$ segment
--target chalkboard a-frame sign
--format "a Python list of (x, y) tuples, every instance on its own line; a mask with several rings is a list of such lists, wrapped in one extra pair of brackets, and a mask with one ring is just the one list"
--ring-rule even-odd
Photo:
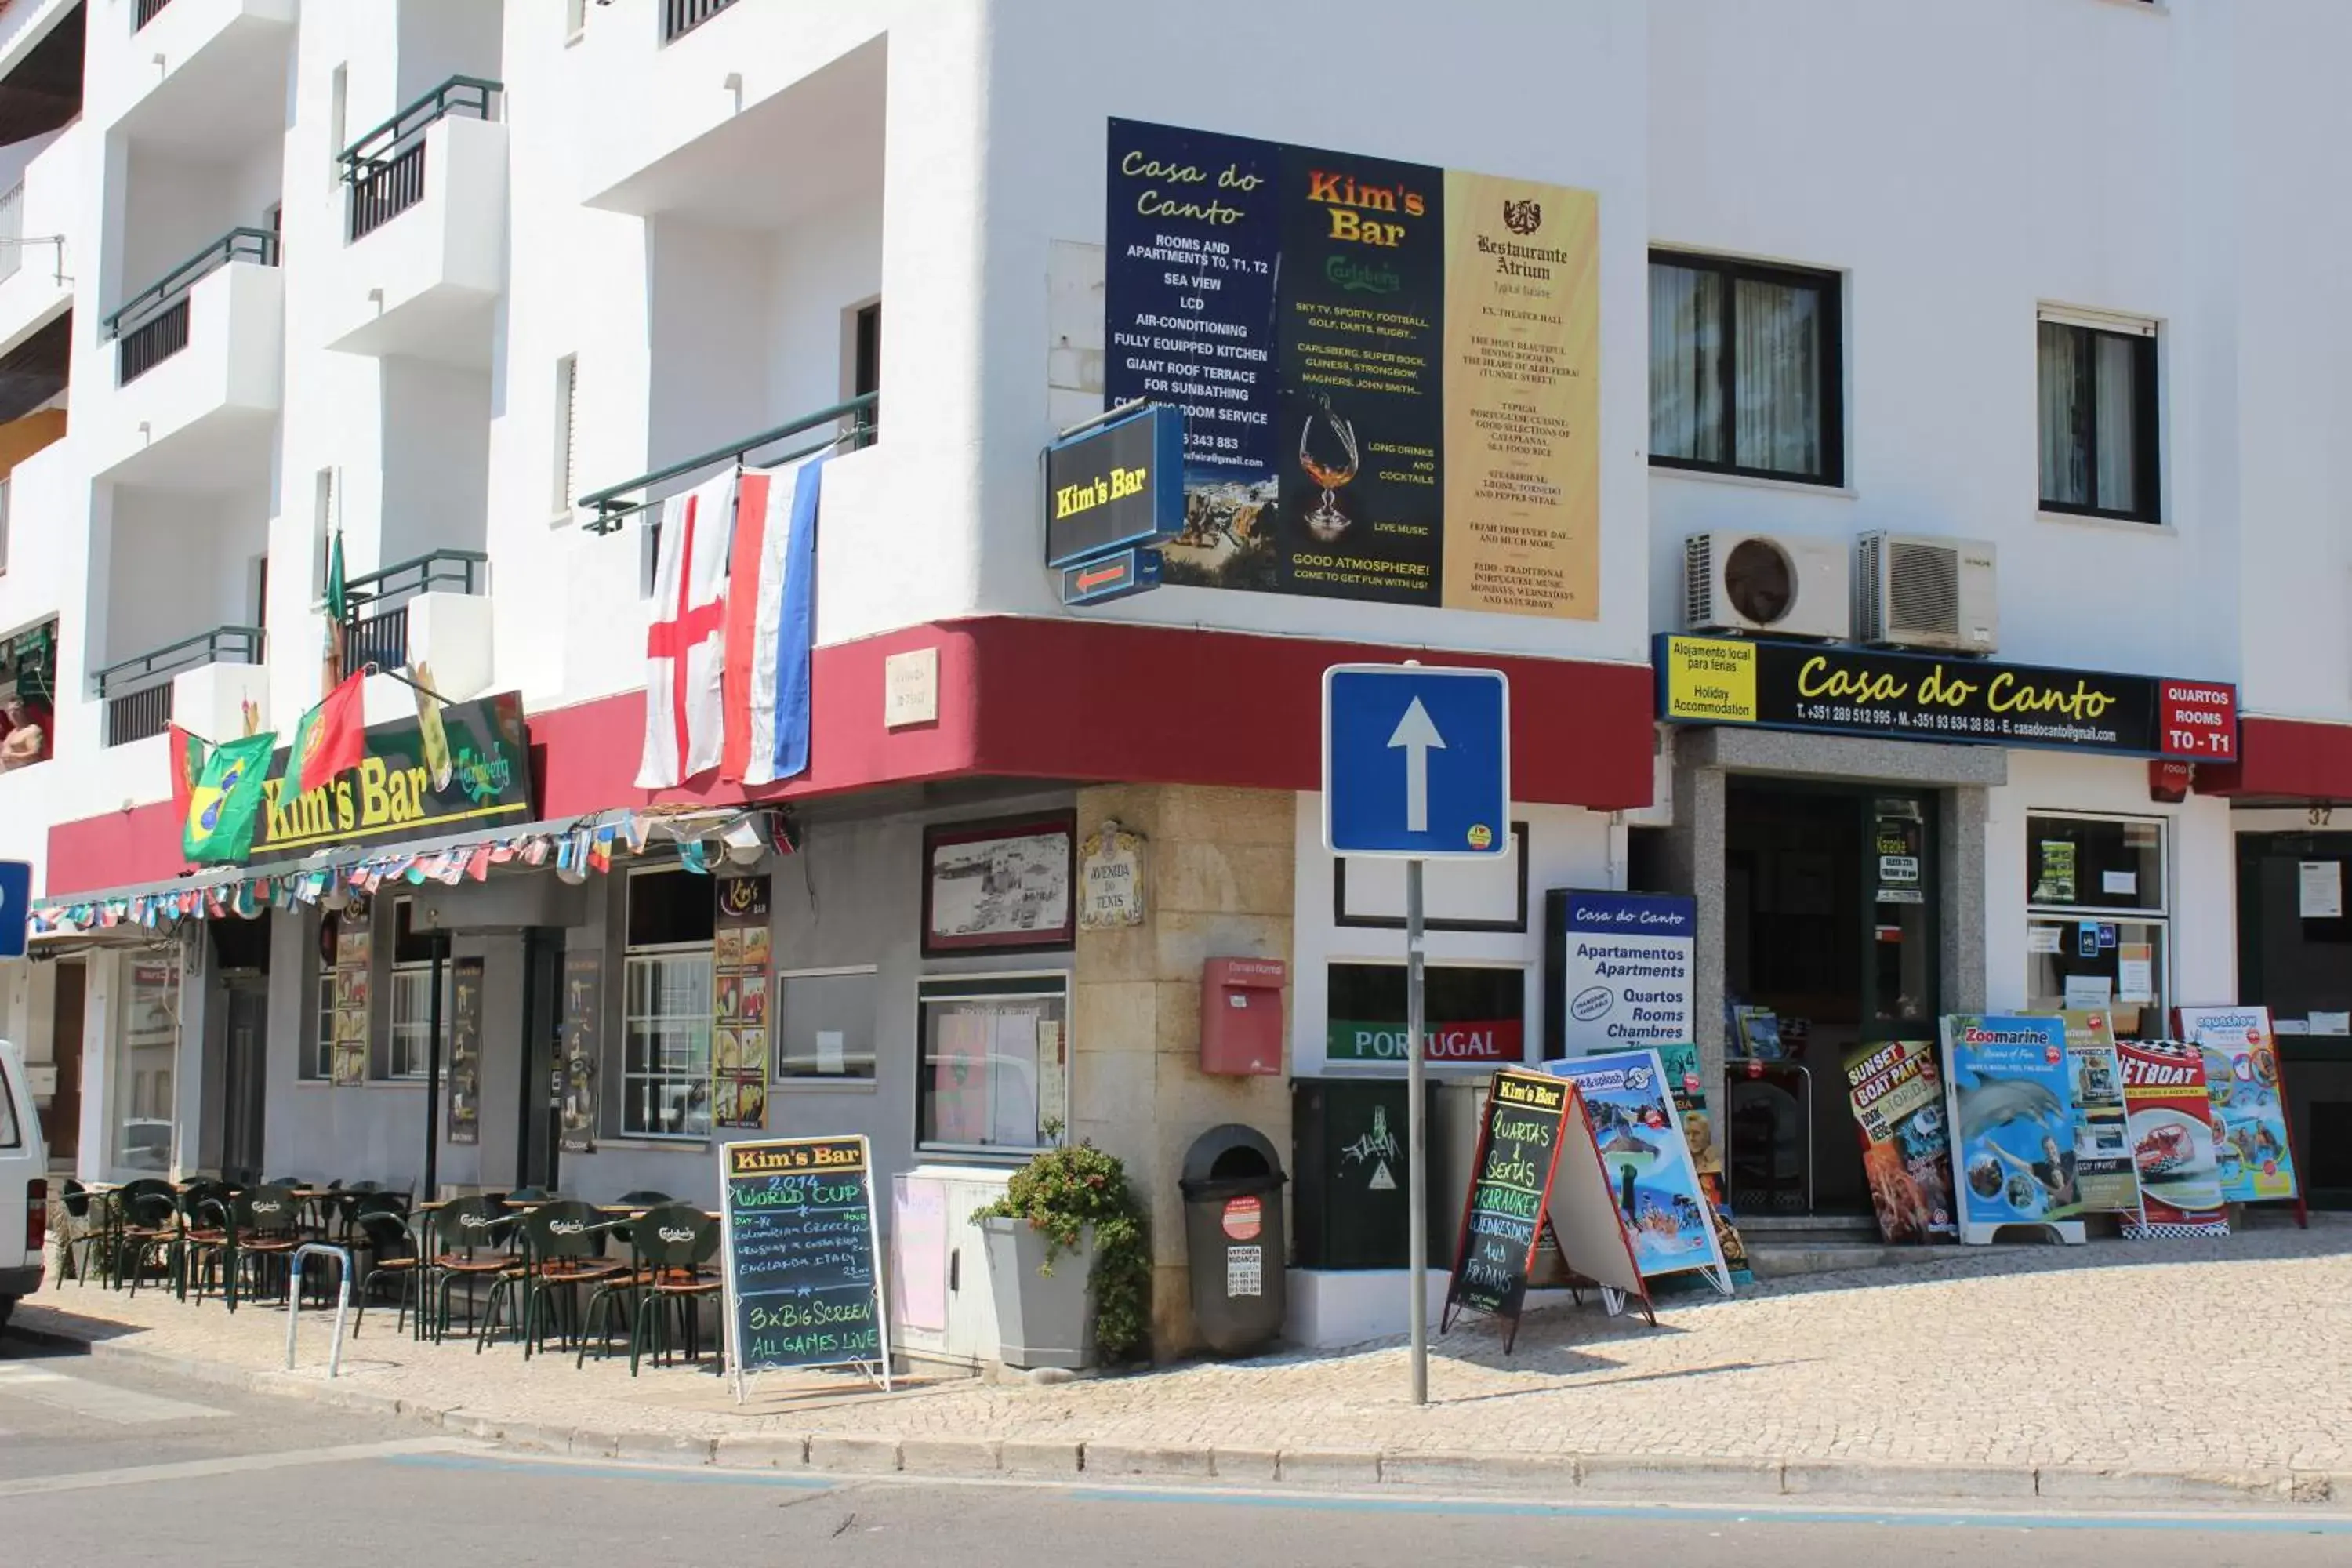
[(1503, 1070), (1496, 1075), (1479, 1124), (1479, 1133), (1441, 1332), (1467, 1310), (1506, 1320), (1506, 1354), (1512, 1347), (1531, 1268), (1548, 1223), (1546, 1213), (1564, 1141), (1560, 1135), (1570, 1110), (1580, 1110), (1573, 1083)]
[(1572, 1290), (1596, 1285), (1612, 1315), (1633, 1299), (1654, 1324), (1647, 1291), (1621, 1226), (1578, 1089), (1571, 1080), (1507, 1069), (1496, 1074), (1484, 1108), (1441, 1331), (1469, 1311), (1506, 1320), (1505, 1352), (1510, 1352), (1538, 1247), (1548, 1237), (1557, 1247)]
[(767, 1370), (856, 1365), (890, 1389), (890, 1353), (868, 1145), (862, 1136), (738, 1141), (722, 1146), (723, 1246), (728, 1354), (739, 1404), (751, 1374)]

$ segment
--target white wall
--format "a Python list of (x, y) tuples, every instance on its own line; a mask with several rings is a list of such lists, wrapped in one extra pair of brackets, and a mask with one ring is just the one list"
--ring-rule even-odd
[(382, 359), (382, 514), (377, 564), (389, 565), (442, 548), (480, 548), (485, 538), (492, 386), (488, 373), (400, 357)]
[[(1527, 928), (1524, 931), (1429, 931), (1423, 944), (1426, 963), (1523, 968), (1527, 1002), (1523, 1037), (1527, 1060), (1541, 1059), (1544, 1037), (1544, 894), (1554, 889), (1617, 889), (1624, 886), (1623, 828), (1613, 826), (1609, 816), (1576, 808), (1514, 804), (1510, 820), (1528, 825)], [(1402, 964), (1406, 942), (1402, 929), (1339, 924), (1335, 917), (1335, 858), (1323, 849), (1322, 796), (1317, 793), (1297, 796), (1297, 863), (1292, 956), (1290, 1070), (1294, 1076), (1391, 1076), (1400, 1068), (1328, 1063), (1328, 967), (1332, 962)], [(1442, 909), (1455, 887), (1465, 901), (1494, 898), (1507, 879), (1499, 868), (1479, 868), (1463, 874), (1439, 865), (1427, 872), (1430, 908)], [(1431, 1064), (1435, 1076), (1475, 1077), (1492, 1068)], [(1351, 875), (1393, 874), (1395, 862), (1381, 868), (1357, 861)], [(1477, 901), (1482, 919), (1492, 905)], [(1350, 909), (1364, 908), (1351, 893)]]

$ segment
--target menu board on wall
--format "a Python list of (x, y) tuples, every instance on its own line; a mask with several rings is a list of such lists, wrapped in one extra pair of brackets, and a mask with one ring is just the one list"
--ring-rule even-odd
[(446, 1140), (452, 1144), (477, 1144), (479, 1140), (481, 1036), (485, 960), (478, 956), (456, 958), (452, 963), (452, 1001)]
[(769, 879), (763, 875), (717, 879), (714, 933), (713, 1121), (719, 1127), (756, 1129), (765, 1126), (769, 1079), (772, 973)]
[(1186, 518), (1183, 531), (1163, 547), (1166, 583), (1586, 619), (1598, 616), (1598, 200), (1590, 191), (1114, 119), (1109, 124), (1106, 391), (1113, 405), (1139, 398), (1181, 406), (1186, 421)]
[(367, 905), (354, 900), (338, 916), (332, 984), (334, 988), (331, 1079), (338, 1086), (357, 1086), (367, 1081), (370, 1053), (372, 919)]
[(740, 1401), (746, 1375), (765, 1370), (844, 1364), (875, 1365), (887, 1386), (888, 1337), (883, 1305), (870, 1163), (866, 1139), (856, 1136), (730, 1142), (723, 1149), (724, 1270), (730, 1354)]
[(590, 951), (565, 953), (559, 1093), (559, 1145), (563, 1152), (590, 1152), (594, 1148), (598, 1092), (598, 1051), (601, 1031), (602, 952)]

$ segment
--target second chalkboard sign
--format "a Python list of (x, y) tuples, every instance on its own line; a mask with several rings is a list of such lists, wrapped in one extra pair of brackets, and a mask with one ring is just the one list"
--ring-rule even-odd
[(869, 1155), (863, 1136), (730, 1142), (723, 1150), (724, 1268), (730, 1352), (740, 1402), (747, 1376), (759, 1371), (849, 1364), (866, 1369), (887, 1389), (890, 1384), (888, 1335), (880, 1277)]
[(1561, 1130), (1574, 1090), (1560, 1080), (1506, 1070), (1496, 1075), (1483, 1115), (1442, 1327), (1448, 1327), (1465, 1310), (1507, 1320), (1506, 1352), (1511, 1347), (1536, 1251), (1547, 1225), (1547, 1208), (1562, 1147)]

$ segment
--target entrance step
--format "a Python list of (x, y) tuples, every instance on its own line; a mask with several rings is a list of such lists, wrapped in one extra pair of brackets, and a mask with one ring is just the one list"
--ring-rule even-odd
[(1781, 1215), (1752, 1214), (1734, 1209), (1734, 1223), (1742, 1237), (1779, 1237), (1786, 1235), (1862, 1237), (1874, 1241), (1878, 1235), (1876, 1222), (1871, 1215)]

